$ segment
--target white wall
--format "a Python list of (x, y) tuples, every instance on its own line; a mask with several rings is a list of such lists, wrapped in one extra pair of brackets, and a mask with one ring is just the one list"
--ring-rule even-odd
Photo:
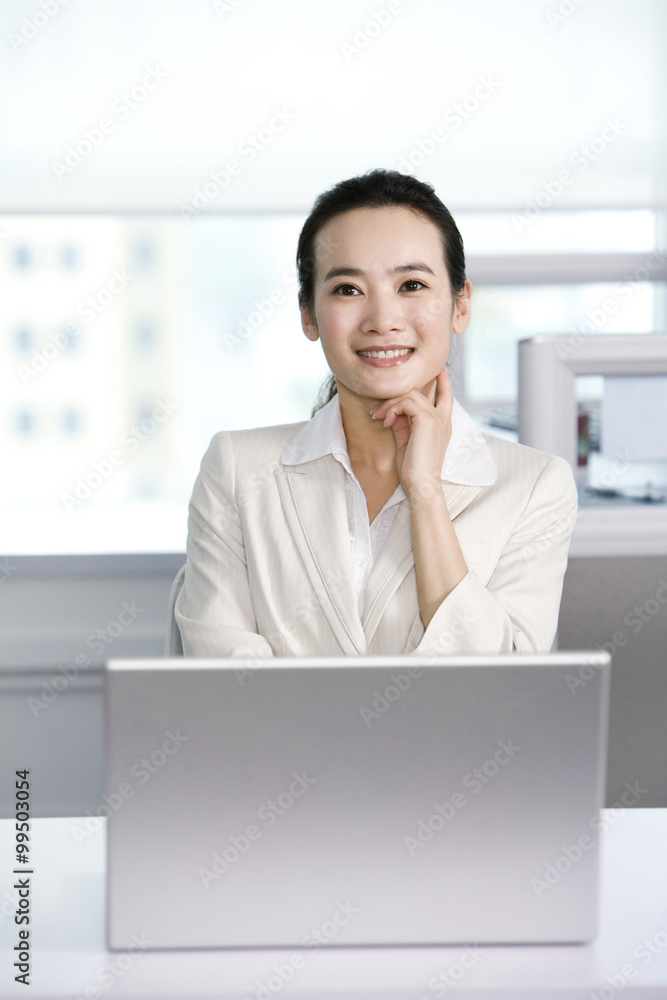
[[(188, 203), (195, 191), (235, 158), (240, 170), (209, 204), (214, 209), (307, 209), (320, 189), (372, 166), (397, 167), (405, 158), (456, 207), (520, 207), (567, 168), (575, 178), (559, 198), (560, 206), (654, 205), (665, 201), (665, 59), (667, 8), (661, 0), (471, 0), (380, 0), (375, 5), (344, 0), (331, 4), (265, 0), (168, 0), (69, 2), (51, 17), (21, 0), (6, 0), (0, 11), (0, 32), (5, 48), (0, 80), (5, 99), (0, 116), (0, 209), (111, 208), (175, 208)], [(97, 127), (99, 141), (73, 170), (59, 176), (53, 165)], [(617, 124), (593, 155), (579, 150), (601, 136), (609, 119)], [(258, 149), (243, 145), (263, 129), (272, 129)]]

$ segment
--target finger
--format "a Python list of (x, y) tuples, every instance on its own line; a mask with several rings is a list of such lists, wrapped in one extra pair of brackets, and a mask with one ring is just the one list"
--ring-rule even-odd
[(454, 398), (450, 380), (446, 368), (443, 368), (436, 377), (437, 397), (436, 409), (442, 409), (448, 413), (452, 407)]
[[(384, 420), (386, 421), (390, 416), (403, 414), (411, 418), (424, 414), (432, 413), (433, 408), (422, 392), (414, 391), (409, 394), (391, 401), (387, 401), (388, 403)], [(376, 417), (381, 418), (381, 411), (376, 411)]]
[(392, 406), (406, 399), (413, 399), (419, 403), (426, 401), (426, 397), (418, 390), (414, 389), (409, 392), (397, 397), (392, 397), (385, 400), (370, 410), (370, 414), (376, 418), (380, 418), (386, 414)]
[(402, 429), (410, 431), (411, 423), (411, 418), (406, 414), (397, 414), (392, 411), (384, 418), (383, 427), (388, 429), (393, 428), (395, 432)]
[(401, 395), (403, 396), (390, 397), (375, 405), (369, 412), (377, 417), (378, 417), (383, 409), (386, 410), (389, 406), (403, 398), (406, 394)]

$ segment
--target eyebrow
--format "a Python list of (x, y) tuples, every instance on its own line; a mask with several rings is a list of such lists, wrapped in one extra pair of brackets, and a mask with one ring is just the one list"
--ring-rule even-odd
[[(348, 276), (362, 277), (367, 273), (360, 269), (346, 266), (332, 267), (325, 276), (324, 281), (328, 281), (332, 278), (345, 275)], [(406, 273), (413, 271), (418, 271), (425, 272), (434, 276), (436, 275), (426, 263), (420, 261), (416, 261), (401, 265), (388, 272), (394, 274)]]

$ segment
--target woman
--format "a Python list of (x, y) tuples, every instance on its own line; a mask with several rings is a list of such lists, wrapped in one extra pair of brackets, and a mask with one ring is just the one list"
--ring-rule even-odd
[(185, 581), (175, 609), (186, 655), (248, 657), (397, 653), (427, 655), (549, 652), (555, 633), (569, 542), (576, 516), (576, 488), (567, 461), (481, 432), (452, 395), (446, 365), (453, 335), (462, 335), (470, 317), (470, 283), (466, 280), (463, 244), (455, 222), (430, 185), (392, 171), (377, 170), (341, 183), (319, 197), (302, 230), (297, 251), (302, 326), (307, 339), (320, 341), (332, 374), (328, 401), (306, 422), (216, 434), (204, 458), (191, 499)]

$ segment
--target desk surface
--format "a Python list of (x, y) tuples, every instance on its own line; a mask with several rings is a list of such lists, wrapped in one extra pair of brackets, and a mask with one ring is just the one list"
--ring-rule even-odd
[(454, 994), (473, 1000), (548, 1000), (613, 1000), (617, 997), (667, 1000), (667, 809), (606, 810), (602, 844), (601, 932), (591, 945), (449, 947), (204, 950), (199, 951), (107, 952), (105, 945), (105, 821), (83, 839), (85, 819), (37, 819), (32, 826), (31, 986), (14, 983), (13, 948), (19, 939), (13, 917), (14, 822), (0, 819), (0, 997), (46, 998), (189, 998), (249, 998), (261, 1000), (290, 996), (319, 1000), (341, 997), (392, 1000), (429, 1000)]

